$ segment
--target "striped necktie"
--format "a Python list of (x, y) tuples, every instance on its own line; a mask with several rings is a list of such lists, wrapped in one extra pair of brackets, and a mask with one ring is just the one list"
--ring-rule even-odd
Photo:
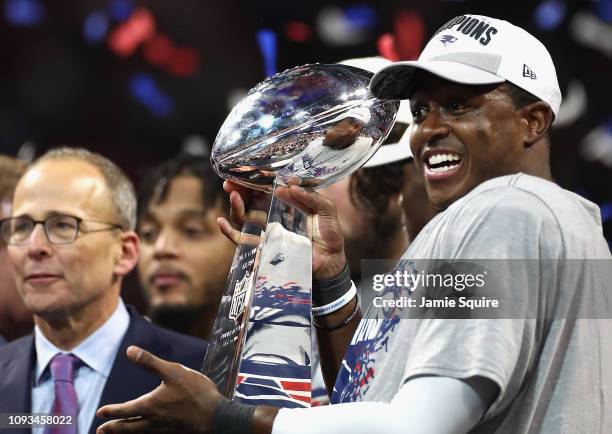
[(72, 423), (68, 425), (47, 426), (44, 432), (46, 434), (77, 434), (78, 402), (77, 395), (73, 384), (74, 376), (74, 372), (80, 362), (79, 358), (71, 354), (56, 354), (50, 364), (51, 375), (54, 381), (55, 397), (53, 404), (52, 411), (53, 415), (72, 416)]

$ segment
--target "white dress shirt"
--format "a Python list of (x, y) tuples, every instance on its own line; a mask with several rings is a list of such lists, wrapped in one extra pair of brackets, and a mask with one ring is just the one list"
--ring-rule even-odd
[[(109, 319), (100, 327), (77, 346), (69, 351), (60, 350), (48, 340), (36, 325), (34, 332), (36, 356), (34, 370), (34, 383), (32, 389), (32, 413), (51, 413), (55, 395), (54, 382), (48, 366), (52, 358), (59, 353), (70, 353), (78, 357), (81, 361), (80, 367), (75, 371), (74, 384), (79, 404), (78, 427), (78, 432), (83, 434), (87, 433), (96, 411), (104, 388), (117, 354), (121, 342), (128, 328), (130, 320), (129, 314), (121, 298), (116, 309)], [(43, 428), (37, 428), (32, 432), (42, 432)]]

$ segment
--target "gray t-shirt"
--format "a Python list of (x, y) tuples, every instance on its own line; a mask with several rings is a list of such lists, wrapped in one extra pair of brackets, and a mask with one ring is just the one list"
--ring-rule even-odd
[[(489, 179), (433, 219), (409, 247), (403, 258), (431, 259), (555, 259), (537, 280), (524, 275), (507, 282), (508, 289), (524, 295), (546, 313), (543, 318), (556, 318), (551, 320), (537, 320), (519, 313), (511, 319), (402, 319), (398, 316), (379, 319), (364, 319), (356, 332), (337, 380), (331, 402), (370, 401), (390, 402), (405, 381), (417, 376), (433, 375), (463, 378), (482, 375), (499, 385), (500, 393), (479, 424), (473, 429), (473, 433), (611, 433), (612, 428), (612, 332), (610, 284), (590, 268), (565, 267), (562, 260), (593, 258), (611, 260), (610, 251), (603, 237), (598, 206), (546, 180), (522, 174)], [(595, 304), (604, 314), (595, 319), (586, 315), (574, 320), (576, 310), (583, 310)]]

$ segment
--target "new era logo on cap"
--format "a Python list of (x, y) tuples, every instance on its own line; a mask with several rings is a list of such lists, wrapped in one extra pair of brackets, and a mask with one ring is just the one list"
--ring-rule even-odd
[(523, 66), (523, 76), (526, 77), (533, 79), (537, 79), (537, 77), (535, 73), (525, 64)]

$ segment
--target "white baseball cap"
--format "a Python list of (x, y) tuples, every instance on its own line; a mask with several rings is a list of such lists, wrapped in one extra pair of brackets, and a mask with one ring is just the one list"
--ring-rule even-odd
[(390, 60), (380, 56), (374, 56), (370, 57), (365, 57), (346, 59), (337, 63), (341, 64), (351, 66), (358, 68), (363, 69), (370, 72), (374, 74), (376, 73), (385, 67), (393, 64), (394, 63)]
[(532, 94), (550, 106), (556, 118), (561, 104), (561, 94), (554, 65), (550, 54), (541, 42), (524, 30), (506, 21), (479, 15), (470, 14), (454, 18), (441, 27), (428, 42), (418, 60), (397, 62), (384, 68), (374, 75), (370, 83), (370, 90), (376, 97), (388, 99), (407, 99), (413, 91), (413, 79), (417, 70), (424, 70), (450, 81), (471, 85), (492, 84), (507, 81)]
[(404, 132), (397, 142), (393, 143), (385, 143), (379, 147), (375, 154), (362, 166), (365, 168), (375, 167), (413, 158), (410, 146), (410, 139), (411, 127), (413, 119), (410, 106), (408, 101), (401, 101), (395, 122), (401, 122), (408, 125)]
[(321, 125), (326, 125), (332, 123), (334, 124), (340, 121), (348, 118), (352, 118), (360, 122), (365, 125), (367, 125), (371, 118), (371, 114), (369, 109), (364, 106), (360, 105), (358, 106), (350, 107), (349, 109), (328, 120), (321, 123)]
[[(379, 166), (392, 163), (410, 158), (412, 158), (409, 142), (410, 133), (409, 128), (407, 128), (397, 143), (386, 143), (379, 147), (375, 154), (364, 164), (364, 168)], [(377, 56), (347, 59), (338, 63), (366, 70), (375, 74), (382, 69), (393, 64), (393, 62), (385, 58)], [(395, 121), (404, 123), (410, 125), (412, 122), (412, 115), (408, 101), (402, 101), (400, 105)]]

